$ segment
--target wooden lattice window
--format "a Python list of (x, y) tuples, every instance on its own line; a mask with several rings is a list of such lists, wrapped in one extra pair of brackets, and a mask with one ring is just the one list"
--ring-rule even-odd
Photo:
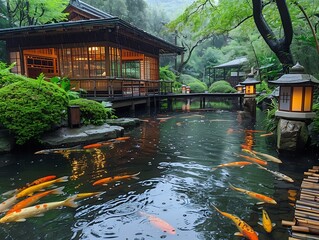
[(105, 47), (90, 47), (88, 48), (89, 56), (89, 68), (90, 76), (105, 76), (107, 75), (106, 68), (106, 58)]
[(15, 63), (15, 65), (11, 70), (11, 72), (18, 74), (19, 74), (23, 73), (21, 71), (21, 63), (20, 54), (17, 50), (17, 52), (10, 52), (10, 63)]

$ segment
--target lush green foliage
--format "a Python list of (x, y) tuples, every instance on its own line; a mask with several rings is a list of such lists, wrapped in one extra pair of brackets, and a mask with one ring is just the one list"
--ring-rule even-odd
[(0, 62), (0, 88), (6, 86), (15, 82), (22, 81), (27, 79), (29, 78), (24, 77), (24, 76), (11, 73), (10, 71), (14, 66), (14, 64), (12, 64), (9, 66), (2, 62)]
[(236, 91), (230, 84), (230, 83), (224, 80), (220, 80), (215, 82), (210, 86), (208, 91), (211, 93), (235, 93)]
[(191, 82), (188, 84), (190, 87), (192, 93), (205, 93), (203, 92), (207, 91), (208, 88), (206, 84), (202, 82), (198, 81), (194, 82)]
[(276, 119), (275, 113), (278, 109), (278, 103), (276, 99), (274, 98), (273, 98), (269, 107), (267, 108), (266, 113), (266, 117), (264, 121), (264, 123), (268, 132), (274, 132), (277, 127), (279, 119), (277, 117)]
[[(59, 86), (64, 90), (65, 90), (69, 98), (69, 100), (78, 99), (80, 97), (80, 93), (72, 90), (71, 87), (71, 83), (69, 78), (65, 77), (61, 78), (62, 77), (54, 77), (50, 79), (50, 82), (57, 84)], [(42, 73), (41, 76), (44, 76)]]
[(171, 80), (175, 81), (176, 80), (176, 76), (173, 71), (170, 70), (168, 64), (167, 66), (161, 67), (160, 68), (160, 79), (167, 80)]
[(1, 13), (4, 17), (5, 15), (10, 27), (18, 26), (24, 26), (41, 24), (45, 24), (51, 22), (57, 22), (62, 21), (66, 19), (67, 14), (62, 12), (66, 7), (69, 2), (68, 0), (53, 0), (55, 1), (49, 0), (11, 0), (6, 2), (5, 10), (4, 8)]
[(70, 106), (75, 105), (79, 106), (80, 107), (81, 115), (81, 122), (85, 125), (93, 124), (94, 125), (101, 125), (109, 118), (115, 118), (114, 114), (114, 110), (111, 108), (106, 108), (100, 103), (96, 101), (80, 98), (78, 99), (70, 100), (69, 104)]
[(66, 112), (68, 102), (68, 98), (65, 91), (54, 84), (40, 80), (27, 79), (27, 80), (15, 82), (0, 89), (0, 121), (4, 127), (10, 130), (14, 134), (17, 144), (23, 144), (29, 140), (36, 139), (44, 132), (51, 129), (51, 127), (61, 122), (62, 117)]

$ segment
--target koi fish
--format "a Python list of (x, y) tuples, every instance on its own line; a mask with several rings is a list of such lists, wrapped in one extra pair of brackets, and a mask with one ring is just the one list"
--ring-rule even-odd
[(6, 214), (6, 215), (23, 208), (30, 206), (38, 201), (39, 199), (44, 197), (50, 194), (57, 194), (55, 195), (63, 194), (63, 191), (64, 187), (60, 187), (60, 188), (50, 190), (40, 193), (37, 194), (33, 196), (27, 198), (19, 202), (12, 207)]
[(273, 228), (276, 224), (271, 222), (271, 218), (270, 220), (268, 213), (263, 209), (262, 210), (262, 222), (258, 222), (259, 225), (262, 226), (267, 233), (271, 233)]
[(122, 180), (124, 179), (137, 178), (137, 176), (141, 173), (139, 172), (137, 173), (132, 175), (128, 175), (116, 176), (104, 178), (101, 179), (96, 181), (92, 184), (93, 186), (98, 185), (103, 185), (108, 183), (111, 182)]
[(82, 150), (77, 147), (79, 146), (74, 146), (76, 147), (68, 148), (60, 148), (50, 149), (46, 149), (40, 150), (34, 153), (35, 154), (46, 154), (57, 153), (61, 153), (61, 154), (65, 152), (75, 152), (80, 151)]
[(139, 214), (142, 216), (147, 218), (152, 225), (158, 228), (167, 233), (174, 235), (176, 234), (176, 231), (174, 227), (172, 226), (167, 222), (162, 219), (155, 216), (147, 213), (145, 212), (139, 211)]
[(252, 162), (242, 161), (239, 161), (235, 162), (231, 162), (223, 164), (217, 165), (216, 167), (212, 168), (212, 171), (214, 171), (218, 168), (227, 167), (238, 167), (243, 168), (244, 166), (253, 164)]
[(4, 212), (8, 210), (14, 205), (18, 202), (18, 200), (15, 194), (14, 196), (6, 200), (0, 204), (0, 212)]
[(258, 158), (248, 156), (240, 154), (238, 154), (238, 156), (244, 158), (249, 161), (259, 164), (263, 165), (267, 165), (267, 161), (264, 161)]
[(252, 227), (238, 217), (236, 216), (220, 210), (215, 206), (213, 206), (219, 213), (225, 217), (226, 217), (233, 221), (239, 231), (240, 232), (236, 232), (235, 235), (238, 236), (244, 237), (250, 240), (258, 240), (258, 234), (254, 231)]
[(35, 192), (42, 190), (42, 189), (52, 185), (52, 184), (60, 182), (64, 182), (68, 181), (68, 177), (66, 176), (53, 180), (44, 182), (27, 188), (23, 190), (16, 195), (17, 198), (21, 198), (22, 197), (27, 196), (34, 193)]
[(95, 144), (91, 144), (83, 146), (83, 150), (84, 149), (99, 148), (103, 146), (101, 143), (93, 143)]
[(271, 132), (270, 133), (262, 134), (259, 136), (262, 137), (271, 136), (275, 133)]
[(279, 159), (275, 157), (268, 154), (255, 151), (252, 151), (253, 153), (264, 157), (269, 161), (271, 161), (277, 163), (281, 163), (283, 162)]
[(125, 137), (119, 137), (114, 139), (117, 141), (125, 141), (131, 138), (127, 136), (123, 136)]
[(77, 197), (75, 196), (74, 196), (62, 201), (45, 203), (17, 210), (11, 213), (6, 215), (0, 219), (0, 223), (17, 222), (21, 222), (26, 221), (26, 218), (37, 216), (41, 216), (44, 212), (64, 206), (67, 207), (71, 207), (76, 208), (78, 205), (73, 200)]
[(231, 189), (236, 191), (241, 192), (249, 196), (258, 200), (262, 201), (261, 203), (277, 204), (277, 202), (273, 199), (265, 195), (258, 193), (247, 190), (246, 189), (238, 188), (229, 183)]
[(92, 192), (90, 193), (80, 193), (76, 195), (76, 199), (75, 200), (86, 198), (94, 196), (99, 196), (104, 192)]
[(294, 182), (294, 180), (290, 177), (282, 173), (275, 171), (269, 169), (261, 166), (262, 165), (258, 165), (258, 168), (265, 170), (271, 173), (278, 178), (278, 179), (287, 181), (288, 182)]
[(37, 179), (30, 183), (27, 183), (24, 187), (12, 190), (9, 191), (2, 194), (3, 195), (7, 195), (14, 194), (23, 190), (27, 188), (41, 183), (55, 179), (57, 177), (54, 175), (51, 175)]

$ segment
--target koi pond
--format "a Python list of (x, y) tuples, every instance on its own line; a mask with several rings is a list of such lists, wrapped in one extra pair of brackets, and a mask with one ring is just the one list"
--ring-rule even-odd
[[(0, 192), (4, 193), (10, 190), (20, 188), (37, 179), (47, 176), (68, 177), (66, 182), (56, 182), (51, 188), (63, 188), (63, 194), (49, 194), (34, 204), (49, 203), (70, 199), (76, 203), (77, 207), (60, 207), (45, 212), (39, 216), (33, 216), (21, 222), (0, 223), (0, 239), (118, 239), (122, 240), (171, 239), (191, 240), (198, 239), (244, 239), (233, 234), (238, 231), (232, 220), (221, 215), (214, 207), (238, 217), (250, 225), (259, 235), (259, 239), (271, 240), (288, 239), (289, 229), (281, 225), (281, 220), (293, 220), (293, 207), (304, 172), (317, 163), (313, 156), (283, 157), (277, 155), (275, 144), (275, 138), (263, 131), (262, 114), (258, 112), (258, 120), (254, 123), (245, 119), (237, 112), (227, 111), (195, 112), (191, 111), (157, 115), (150, 117), (142, 117), (141, 125), (124, 133), (127, 138), (115, 140), (98, 148), (80, 148), (47, 154), (22, 153), (0, 156), (3, 165), (0, 169)], [(280, 159), (282, 163), (268, 161), (263, 165), (267, 170), (260, 168), (256, 163), (236, 166), (217, 166), (236, 161), (247, 161), (246, 156), (257, 158), (250, 154), (252, 150), (274, 156)], [(275, 200), (277, 204), (267, 203), (259, 204), (260, 201), (230, 187), (236, 187), (265, 195)], [(271, 233), (267, 233), (259, 223), (262, 216), (262, 209), (266, 210), (272, 222), (276, 224)], [(294, 183), (279, 179), (272, 172), (280, 172), (294, 179)], [(78, 194), (97, 192), (96, 196), (84, 195), (80, 198), (72, 197)], [(12, 196), (1, 195), (1, 203)], [(102, 184), (94, 183), (98, 180), (109, 177)]]

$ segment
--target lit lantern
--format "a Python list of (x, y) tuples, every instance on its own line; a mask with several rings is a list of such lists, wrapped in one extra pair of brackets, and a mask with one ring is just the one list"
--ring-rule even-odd
[(182, 85), (182, 94), (185, 94), (186, 92), (186, 85)]
[(245, 86), (245, 95), (246, 95), (250, 96), (248, 95), (254, 96), (256, 93), (256, 85), (260, 83), (260, 81), (259, 81), (254, 78), (254, 74), (253, 73), (249, 73), (247, 77), (247, 79), (244, 79), (246, 80), (240, 83)]
[(313, 94), (314, 84), (318, 84), (319, 82), (316, 78), (309, 74), (304, 74), (304, 67), (298, 63), (292, 67), (289, 74), (285, 74), (277, 80), (269, 82), (280, 86), (279, 97), (279, 107), (275, 114), (276, 116), (289, 118), (296, 119), (303, 119), (312, 118), (316, 115), (312, 111), (313, 98)]
[(243, 85), (239, 83), (235, 86), (235, 87), (238, 93), (243, 93), (244, 91), (244, 85)]

